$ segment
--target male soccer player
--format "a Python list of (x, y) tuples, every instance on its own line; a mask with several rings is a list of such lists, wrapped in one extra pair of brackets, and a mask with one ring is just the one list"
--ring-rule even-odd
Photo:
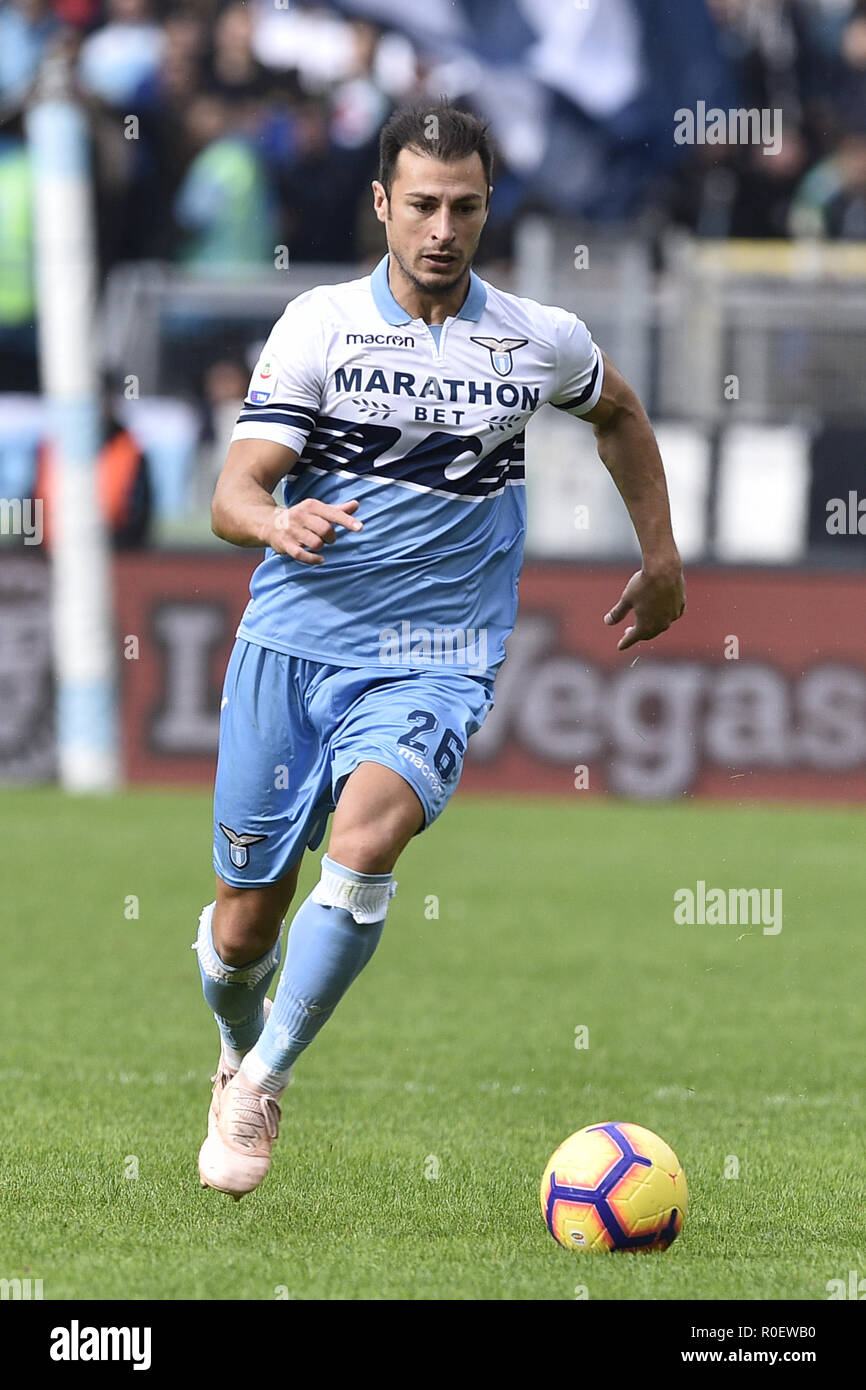
[[(217, 1018), (222, 1044), (199, 1171), (202, 1183), (240, 1198), (266, 1177), (290, 1071), (377, 947), (395, 886), (391, 872), (408, 841), (438, 818), (458, 783), (466, 745), (493, 705), (493, 685), (515, 617), (525, 524), (523, 434), (531, 414), (547, 402), (594, 425), (599, 451), (627, 506), (641, 546), (642, 566), (604, 620), (610, 625), (634, 615), (617, 649), (657, 636), (683, 613), (682, 567), (672, 535), (663, 467), (650, 425), (636, 396), (573, 314), (500, 291), (470, 270), (491, 195), (491, 149), (483, 122), (442, 103), (436, 110), (400, 109), (383, 127), (374, 203), (389, 249), (371, 276), (298, 295), (275, 325), (257, 364), (213, 499), (213, 530), (232, 544), (266, 547), (228, 666), (223, 694), (214, 812), (215, 901), (202, 912), (196, 944), (205, 997)], [(280, 934), (306, 848), (318, 848), (331, 810), (335, 813), (320, 880), (293, 917), (280, 983), (266, 1021), (265, 996), (280, 962)], [(284, 507), (271, 496), (284, 479)]]

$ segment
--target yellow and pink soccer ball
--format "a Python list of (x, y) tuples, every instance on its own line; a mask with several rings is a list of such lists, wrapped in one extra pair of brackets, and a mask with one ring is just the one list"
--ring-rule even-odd
[(674, 1151), (654, 1132), (633, 1123), (608, 1122), (586, 1127), (569, 1136), (553, 1153), (542, 1176), (540, 1195), (542, 1212), (550, 1233), (562, 1247), (597, 1253), (618, 1250), (641, 1252), (666, 1249), (681, 1231), (688, 1205), (688, 1190), (684, 1172)]

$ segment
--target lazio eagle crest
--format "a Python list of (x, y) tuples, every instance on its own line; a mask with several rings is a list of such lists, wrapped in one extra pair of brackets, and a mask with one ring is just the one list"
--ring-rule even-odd
[(490, 353), (493, 369), (501, 376), (507, 376), (513, 371), (513, 352), (528, 343), (528, 339), (508, 338), (499, 339), (484, 337), (472, 337), (471, 341), (487, 348)]
[(230, 859), (235, 868), (241, 869), (245, 868), (249, 861), (249, 847), (266, 839), (266, 835), (258, 835), (247, 833), (239, 833), (220, 822), (219, 827), (230, 843)]

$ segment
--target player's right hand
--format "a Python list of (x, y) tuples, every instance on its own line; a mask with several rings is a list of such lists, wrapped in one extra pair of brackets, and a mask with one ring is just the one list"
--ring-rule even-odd
[(269, 528), (268, 545), (272, 549), (310, 566), (324, 564), (324, 557), (317, 553), (326, 544), (335, 543), (337, 526), (353, 531), (360, 531), (364, 525), (352, 515), (359, 506), (359, 500), (353, 499), (338, 506), (323, 503), (317, 499), (308, 497), (291, 507), (277, 507), (274, 512), (274, 519)]

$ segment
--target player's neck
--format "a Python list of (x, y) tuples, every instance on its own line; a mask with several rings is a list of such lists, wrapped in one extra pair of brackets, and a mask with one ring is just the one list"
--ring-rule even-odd
[(426, 293), (405, 274), (393, 255), (388, 256), (388, 279), (392, 296), (401, 307), (414, 318), (419, 318), (430, 324), (443, 324), (446, 318), (456, 316), (466, 299), (470, 283), (470, 270), (467, 266), (465, 274), (457, 284), (445, 293)]

